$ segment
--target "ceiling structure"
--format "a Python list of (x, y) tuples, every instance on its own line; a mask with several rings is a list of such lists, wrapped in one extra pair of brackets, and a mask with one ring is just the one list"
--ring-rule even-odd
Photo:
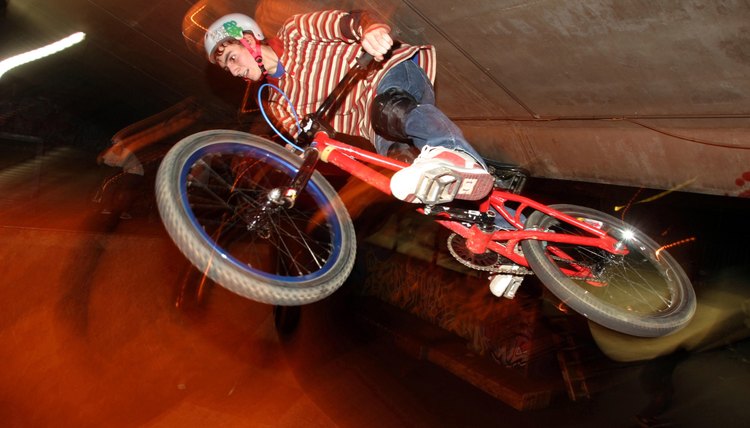
[[(228, 12), (240, 11), (255, 15), (267, 34), (272, 34), (286, 17), (298, 12), (328, 8), (365, 8), (379, 12), (403, 42), (435, 44), (439, 60), (437, 84), (438, 104), (461, 127), (481, 154), (491, 159), (520, 164), (537, 176), (734, 196), (750, 195), (750, 2), (737, 0), (698, 1), (586, 0), (572, 2), (553, 0), (473, 0), (462, 2), (443, 0), (306, 0), (218, 0)], [(0, 25), (0, 59), (29, 50), (79, 31), (87, 33), (84, 42), (65, 51), (12, 70), (0, 78), (1, 132), (28, 99), (45, 99), (59, 116), (97, 124), (105, 136), (193, 97), (203, 106), (205, 122), (243, 128), (247, 119), (239, 113), (248, 87), (208, 64), (188, 48), (181, 32), (183, 16), (195, 0), (5, 0)]]

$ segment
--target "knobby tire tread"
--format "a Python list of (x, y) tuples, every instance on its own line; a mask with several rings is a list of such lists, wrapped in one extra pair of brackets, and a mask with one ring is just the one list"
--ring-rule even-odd
[(311, 180), (320, 189), (332, 208), (341, 229), (341, 251), (337, 252), (339, 256), (325, 274), (292, 286), (281, 277), (277, 279), (263, 277), (226, 260), (218, 254), (216, 247), (197, 231), (186, 210), (186, 203), (182, 199), (183, 193), (179, 187), (184, 164), (194, 152), (212, 144), (237, 143), (253, 147), (261, 147), (270, 154), (294, 163), (298, 167), (302, 160), (274, 143), (258, 136), (231, 130), (210, 130), (191, 135), (178, 142), (164, 158), (158, 171), (155, 186), (158, 208), (165, 228), (176, 245), (195, 267), (221, 286), (241, 296), (263, 303), (288, 306), (307, 304), (323, 299), (339, 288), (344, 282), (353, 268), (356, 250), (355, 234), (352, 222), (346, 209), (335, 190), (319, 172), (314, 173)]

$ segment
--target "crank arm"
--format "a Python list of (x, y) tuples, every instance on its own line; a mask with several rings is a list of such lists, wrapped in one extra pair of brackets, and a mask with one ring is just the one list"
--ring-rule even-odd
[(494, 223), (495, 213), (491, 211), (486, 212), (442, 206), (427, 205), (422, 210), (425, 215), (444, 218), (454, 221), (471, 224), (475, 224), (484, 230), (489, 231), (494, 230)]

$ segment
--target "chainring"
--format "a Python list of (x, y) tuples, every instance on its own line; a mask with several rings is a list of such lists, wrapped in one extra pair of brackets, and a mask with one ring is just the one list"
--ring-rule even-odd
[(488, 250), (481, 254), (476, 254), (470, 251), (466, 246), (466, 239), (456, 233), (452, 233), (447, 240), (447, 247), (452, 256), (460, 263), (465, 266), (475, 270), (490, 272), (501, 274), (526, 275), (530, 275), (532, 272), (524, 267), (517, 265), (498, 254), (492, 251)]
[(452, 233), (447, 240), (447, 245), (450, 253), (457, 261), (466, 266), (473, 269), (483, 271), (493, 271), (495, 266), (500, 265), (501, 256), (498, 254), (489, 250), (486, 251), (482, 254), (476, 254), (470, 251), (466, 246), (466, 239), (456, 233)]

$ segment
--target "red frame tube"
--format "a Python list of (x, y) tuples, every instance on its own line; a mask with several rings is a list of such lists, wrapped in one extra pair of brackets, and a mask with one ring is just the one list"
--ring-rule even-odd
[[(491, 206), (506, 220), (517, 228), (517, 230), (497, 231), (491, 234), (481, 231), (477, 226), (467, 227), (458, 222), (435, 219), (438, 223), (465, 238), (470, 251), (480, 254), (489, 249), (522, 266), (528, 266), (527, 260), (514, 249), (522, 240), (529, 239), (597, 247), (615, 254), (625, 254), (626, 250), (616, 248), (617, 241), (603, 231), (540, 203), (519, 195), (495, 189), (488, 198), (479, 202), (479, 210), (486, 211)], [(373, 153), (341, 142), (331, 138), (321, 131), (315, 136), (314, 144), (321, 153), (320, 159), (331, 164), (369, 184), (386, 194), (391, 195), (390, 186), (390, 177), (366, 165), (368, 164), (394, 171), (406, 168), (408, 164)], [(575, 226), (592, 235), (591, 237), (551, 233), (534, 230), (524, 230), (520, 215), (528, 208), (539, 211)], [(504, 204), (510, 201), (519, 205), (512, 216)]]

